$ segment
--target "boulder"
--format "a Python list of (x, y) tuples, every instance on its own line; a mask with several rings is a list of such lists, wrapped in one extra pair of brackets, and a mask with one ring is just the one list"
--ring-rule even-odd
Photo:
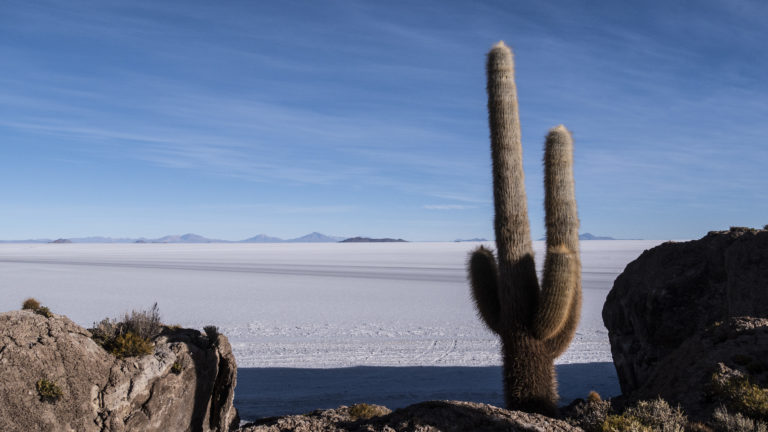
[(383, 407), (373, 406), (381, 415), (367, 419), (355, 417), (356, 406), (350, 407), (343, 406), (336, 409), (315, 411), (307, 414), (264, 419), (244, 426), (238, 432), (279, 432), (286, 431), (309, 432), (392, 432), (398, 431), (421, 432), (497, 431), (512, 432), (578, 432), (583, 430), (568, 423), (541, 415), (508, 410), (485, 404), (479, 403), (452, 401), (431, 401), (416, 404), (391, 412)]
[(715, 408), (721, 405), (728, 406), (733, 405), (726, 391), (721, 390), (733, 379), (746, 379), (751, 384), (763, 389), (768, 388), (768, 319), (744, 317), (739, 317), (716, 323), (689, 338), (670, 354), (660, 361), (646, 382), (631, 394), (632, 399), (652, 399), (660, 396), (672, 405), (679, 404), (690, 418), (697, 420), (708, 420)]
[(153, 355), (117, 359), (92, 340), (89, 332), (61, 315), (46, 317), (28, 310), (0, 313), (0, 431), (100, 431), (104, 432), (133, 431), (228, 431), (239, 423), (233, 401), (236, 378), (236, 363), (226, 336), (218, 335), (212, 340), (197, 331), (186, 329), (173, 330), (167, 329), (156, 339)]
[(671, 362), (681, 354), (679, 348), (690, 338), (719, 322), (723, 322), (737, 316), (768, 317), (768, 231), (733, 227), (730, 231), (711, 232), (700, 240), (679, 243), (668, 242), (646, 251), (638, 258), (629, 264), (616, 280), (603, 308), (603, 321), (608, 330), (612, 353), (622, 392), (628, 396), (642, 387), (658, 372), (665, 359), (672, 356)]

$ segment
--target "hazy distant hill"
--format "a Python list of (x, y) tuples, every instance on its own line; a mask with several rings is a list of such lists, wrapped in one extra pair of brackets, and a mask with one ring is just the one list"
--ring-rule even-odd
[(340, 241), (342, 243), (369, 243), (390, 242), (408, 242), (402, 239), (382, 238), (355, 237), (352, 238), (348, 238)]
[(579, 239), (582, 240), (615, 240), (615, 238), (608, 236), (597, 236), (593, 235), (590, 233), (584, 233), (579, 235)]
[[(56, 241), (60, 243), (68, 242), (69, 243), (191, 243), (236, 243), (228, 240), (212, 239), (193, 233), (188, 233), (183, 235), (167, 235), (156, 239), (142, 237), (140, 238), (116, 238), (97, 236), (64, 239), (66, 238), (62, 238)], [(242, 243), (278, 243), (282, 242), (297, 243), (329, 243), (342, 241), (346, 237), (329, 236), (316, 232), (311, 233), (297, 238), (286, 240), (264, 234), (260, 234), (244, 240), (236, 241)], [(28, 240), (0, 240), (0, 243), (52, 243), (52, 239), (30, 239)], [(382, 239), (388, 241), (392, 239)]]
[(474, 238), (472, 239), (457, 239), (453, 241), (455, 242), (487, 242), (488, 240), (484, 238)]
[(253, 237), (239, 241), (242, 243), (273, 243), (284, 242), (284, 240), (276, 237), (272, 237), (265, 234), (260, 234)]
[[(579, 240), (616, 240), (615, 238), (607, 236), (596, 236), (590, 233), (584, 233), (579, 235)], [(546, 236), (538, 239), (542, 241), (546, 240)]]
[(188, 233), (183, 235), (170, 235), (159, 238), (160, 239), (151, 240), (151, 242), (158, 243), (228, 243), (229, 241), (214, 239), (209, 239), (199, 235), (191, 233)]
[(286, 240), (286, 242), (305, 243), (310, 243), (333, 242), (338, 242), (344, 239), (344, 237), (333, 237), (329, 236), (316, 232), (311, 233), (306, 235), (295, 239)]
[(136, 239), (124, 238), (116, 238), (97, 236), (91, 236), (93, 237), (73, 238), (67, 239), (74, 243), (132, 243), (136, 241)]

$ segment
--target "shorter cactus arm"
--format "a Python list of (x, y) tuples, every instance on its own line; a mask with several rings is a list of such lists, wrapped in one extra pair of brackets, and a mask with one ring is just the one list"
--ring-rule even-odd
[(492, 252), (482, 246), (471, 254), (468, 266), (472, 296), (475, 302), (478, 313), (488, 328), (497, 333), (500, 333), (500, 319), (501, 307), (499, 302), (498, 289), (498, 272), (496, 262)]
[(546, 241), (548, 249), (564, 246), (572, 252), (578, 252), (579, 242), (578, 234), (579, 224), (575, 193), (573, 166), (573, 142), (571, 134), (563, 124), (551, 129), (546, 137), (544, 157), (545, 209), (545, 220), (547, 232)]
[(564, 126), (560, 125), (550, 130), (546, 138), (544, 163), (545, 169), (545, 204), (547, 235), (547, 254), (545, 260), (542, 285), (536, 313), (532, 322), (532, 330), (535, 337), (541, 340), (546, 340), (558, 333), (568, 321), (572, 304), (580, 283), (580, 261), (578, 253), (578, 220), (574, 190), (573, 171), (573, 145), (570, 133)]
[[(559, 357), (569, 346), (575, 334), (580, 318), (582, 302), (582, 293), (579, 281), (579, 287), (574, 293), (568, 313), (568, 318), (562, 328), (554, 335), (549, 339), (544, 341), (553, 358)], [(578, 279), (581, 280), (580, 267), (579, 272)]]
[(540, 340), (549, 339), (561, 330), (568, 320), (574, 296), (574, 279), (578, 273), (576, 269), (578, 260), (574, 255), (563, 248), (562, 250), (549, 250), (545, 259), (545, 269), (536, 313), (532, 322), (532, 330), (534, 337)]

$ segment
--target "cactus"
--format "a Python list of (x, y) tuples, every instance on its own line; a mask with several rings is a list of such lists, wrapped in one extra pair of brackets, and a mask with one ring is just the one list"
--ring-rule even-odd
[(563, 125), (551, 129), (546, 137), (544, 163), (545, 172), (546, 254), (541, 289), (536, 273), (528, 219), (522, 160), (522, 150), (512, 52), (502, 41), (489, 51), (487, 62), (487, 88), (492, 160), (497, 256), (482, 246), (471, 254), (468, 266), (471, 289), (478, 313), (489, 329), (498, 334), (502, 343), (505, 400), (507, 408), (553, 415), (557, 414), (557, 386), (554, 369), (554, 359), (564, 352), (574, 335), (581, 309), (581, 269), (578, 240), (578, 218), (574, 193), (572, 162), (572, 137)]

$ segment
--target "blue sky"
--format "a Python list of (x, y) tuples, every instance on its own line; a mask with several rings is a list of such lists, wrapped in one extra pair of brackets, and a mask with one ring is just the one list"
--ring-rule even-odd
[(237, 240), (261, 233), (288, 238), (314, 231), (343, 236), (402, 237), (413, 241), (492, 236), (492, 202), (484, 69), (485, 54), (496, 41), (504, 39), (515, 51), (529, 209), (534, 238), (543, 237), (542, 141), (549, 128), (562, 122), (574, 132), (576, 185), (582, 232), (645, 239), (692, 238), (733, 225), (762, 226), (768, 222), (768, 25), (768, 3), (760, 1), (473, 1), (226, 1), (56, 1), (1, 0), (0, 17), (0, 239), (95, 236), (134, 237), (193, 232), (210, 237)]

